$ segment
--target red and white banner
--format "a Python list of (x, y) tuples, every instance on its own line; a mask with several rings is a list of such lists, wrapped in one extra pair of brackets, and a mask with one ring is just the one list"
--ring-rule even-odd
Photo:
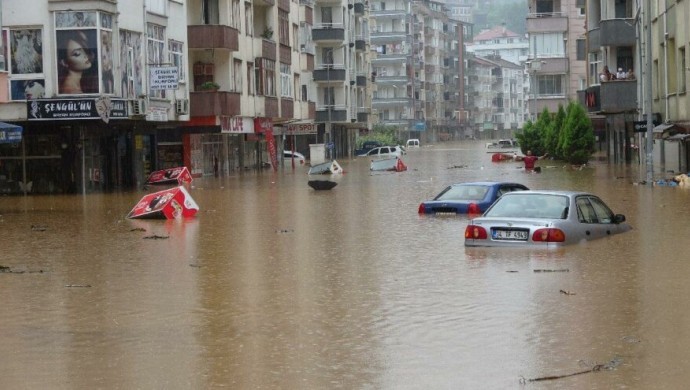
[(191, 196), (183, 186), (179, 186), (150, 194), (144, 196), (128, 214), (126, 218), (141, 219), (147, 218), (152, 219), (169, 219), (190, 218), (195, 216), (199, 209), (198, 206)]
[(272, 166), (274, 171), (277, 171), (278, 167), (277, 149), (274, 136), (272, 130), (265, 130), (264, 132), (266, 139), (267, 143), (267, 147), (271, 161)]

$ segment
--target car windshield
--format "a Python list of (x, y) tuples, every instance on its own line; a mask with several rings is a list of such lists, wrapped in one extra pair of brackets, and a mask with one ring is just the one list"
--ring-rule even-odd
[(449, 187), (435, 198), (435, 200), (463, 200), (472, 201), (483, 200), (490, 188), (486, 186), (476, 185), (459, 185)]
[(503, 196), (483, 215), (486, 217), (503, 217), (532, 218), (565, 219), (568, 213), (568, 197), (562, 195), (546, 194), (529, 194), (511, 193)]

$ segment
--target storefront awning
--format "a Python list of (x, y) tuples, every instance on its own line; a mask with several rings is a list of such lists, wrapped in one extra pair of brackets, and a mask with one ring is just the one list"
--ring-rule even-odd
[(665, 139), (668, 141), (684, 141), (688, 140), (689, 137), (690, 139), (690, 134), (678, 133), (680, 134), (676, 134)]
[(676, 134), (678, 129), (675, 123), (664, 123), (658, 125), (653, 128), (653, 138), (658, 139), (668, 139), (668, 137)]
[(11, 124), (3, 122), (0, 122), (0, 143), (20, 143), (22, 139), (22, 135), (23, 129), (21, 126)]
[(668, 123), (665, 123), (658, 125), (653, 128), (653, 132), (656, 133), (662, 133), (674, 127), (675, 125), (676, 124)]

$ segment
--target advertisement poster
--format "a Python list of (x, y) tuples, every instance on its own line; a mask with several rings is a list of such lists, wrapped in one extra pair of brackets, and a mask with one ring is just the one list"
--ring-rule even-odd
[(193, 179), (189, 171), (186, 167), (177, 167), (173, 168), (162, 170), (152, 172), (147, 179), (146, 184), (181, 184), (191, 183)]
[(171, 219), (190, 218), (195, 216), (199, 209), (198, 206), (184, 187), (181, 186), (145, 195), (128, 214), (126, 218), (137, 219)]

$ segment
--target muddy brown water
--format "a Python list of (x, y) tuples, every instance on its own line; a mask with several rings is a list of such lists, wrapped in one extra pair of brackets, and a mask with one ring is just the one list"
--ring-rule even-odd
[[(332, 191), (314, 191), (308, 185), (307, 167), (195, 180), (190, 192), (202, 209), (195, 219), (183, 221), (131, 220), (123, 218), (146, 191), (78, 196), (0, 197), (0, 264), (13, 272), (0, 273), (0, 389), (138, 388), (145, 389), (493, 389), (520, 388), (520, 380), (566, 375), (611, 362), (609, 369), (525, 385), (537, 389), (685, 388), (690, 377), (690, 313), (688, 307), (690, 264), (688, 233), (690, 190), (634, 185), (640, 176), (640, 166), (611, 166), (600, 162), (576, 171), (553, 161), (540, 161), (542, 174), (525, 174), (512, 163), (492, 163), (482, 143), (437, 144), (412, 150), (403, 158), (410, 170), (402, 173), (370, 173), (367, 159), (338, 160), (346, 171)], [(583, 189), (599, 194), (616, 212), (624, 213), (635, 230), (619, 236), (556, 250), (464, 249), (463, 238), (466, 217), (426, 217), (416, 214), (419, 202), (436, 194), (448, 183), (479, 179), (520, 181), (532, 188)], [(150, 234), (168, 239), (143, 239)]]

